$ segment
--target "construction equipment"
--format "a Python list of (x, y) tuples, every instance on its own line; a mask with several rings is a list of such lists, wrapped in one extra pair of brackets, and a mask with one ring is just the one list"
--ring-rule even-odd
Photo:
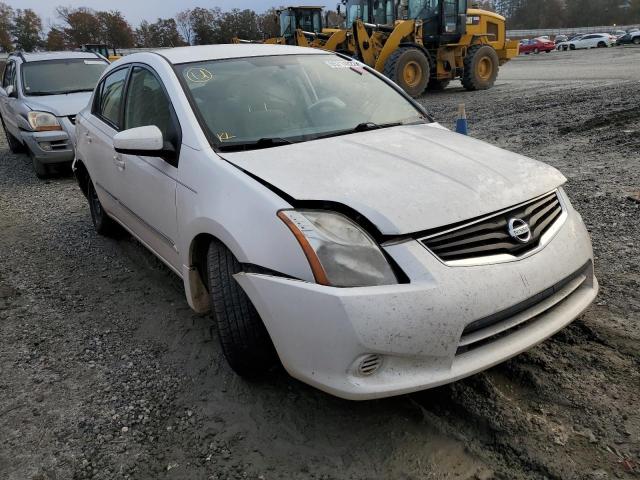
[(415, 97), (423, 93), (425, 89), (440, 90), (446, 87), (451, 80), (460, 78), (466, 90), (477, 90), (490, 88), (496, 80), (499, 66), (518, 55), (518, 42), (506, 39), (505, 18), (495, 13), (475, 8), (467, 9), (467, 0), (342, 0), (346, 7), (347, 23), (353, 25), (353, 40), (356, 58), (385, 75), (402, 87), (407, 93)]
[(278, 12), (278, 22), (280, 29), (279, 37), (272, 37), (259, 41), (243, 40), (236, 37), (232, 39), (232, 43), (260, 43), (290, 45), (317, 48), (333, 51), (340, 51), (346, 53), (353, 53), (353, 47), (350, 51), (346, 46), (347, 36), (347, 30), (338, 28), (327, 28), (325, 19), (323, 15), (323, 7), (317, 6), (290, 6)]
[(85, 44), (81, 46), (81, 51), (86, 51), (90, 52), (97, 53), (108, 59), (111, 62), (115, 61), (121, 58), (121, 55), (116, 54), (115, 48), (113, 51), (113, 55), (109, 53), (109, 47), (104, 44)]

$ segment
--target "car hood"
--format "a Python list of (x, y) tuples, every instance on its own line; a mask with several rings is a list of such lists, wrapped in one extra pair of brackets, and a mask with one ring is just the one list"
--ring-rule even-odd
[(75, 93), (62, 95), (52, 95), (33, 97), (27, 97), (25, 100), (26, 105), (33, 110), (44, 111), (52, 113), (57, 116), (68, 116), (77, 114), (86, 107), (91, 97), (92, 92), (79, 92)]
[(427, 230), (465, 220), (512, 206), (553, 190), (567, 181), (562, 174), (550, 166), (472, 138), (452, 132), (436, 124), (402, 126), (294, 144), (276, 148), (222, 154), (226, 160), (298, 201), (331, 201), (349, 206), (363, 215), (385, 235), (398, 235)]

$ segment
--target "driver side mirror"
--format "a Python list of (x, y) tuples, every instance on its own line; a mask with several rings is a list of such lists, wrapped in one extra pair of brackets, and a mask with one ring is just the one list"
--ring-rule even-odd
[(134, 155), (152, 157), (159, 157), (165, 159), (171, 164), (177, 166), (176, 150), (170, 142), (165, 142), (162, 133), (158, 127), (154, 125), (149, 125), (128, 129), (117, 133), (113, 138), (113, 145), (116, 152), (129, 155)]

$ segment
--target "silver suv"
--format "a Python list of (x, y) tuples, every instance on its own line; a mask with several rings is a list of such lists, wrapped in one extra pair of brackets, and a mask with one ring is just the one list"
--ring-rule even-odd
[(100, 55), (90, 52), (49, 52), (47, 53), (13, 53), (8, 57), (0, 90), (0, 116), (9, 147), (12, 152), (26, 151), (31, 158), (35, 172), (41, 178), (47, 175), (49, 165), (73, 161), (74, 156), (75, 132), (75, 115), (86, 106), (97, 81), (109, 62)]

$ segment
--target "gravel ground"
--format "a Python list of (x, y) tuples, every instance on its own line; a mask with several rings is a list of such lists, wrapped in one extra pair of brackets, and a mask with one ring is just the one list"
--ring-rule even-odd
[(457, 103), (466, 102), (471, 135), (558, 166), (569, 179), (567, 190), (591, 231), (601, 292), (595, 304), (573, 324), (538, 347), (475, 377), (429, 391), (384, 400), (354, 403), (330, 397), (277, 372), (261, 382), (250, 383), (237, 378), (226, 365), (208, 319), (189, 311), (178, 279), (131, 237), (109, 240), (94, 234), (87, 206), (68, 170), (47, 181), (37, 180), (25, 155), (9, 154), (4, 141), (0, 142), (0, 447), (0, 478), (10, 480), (113, 479), (380, 479), (397, 478), (410, 479), (596, 479), (640, 477), (639, 359), (640, 321), (640, 205), (626, 197), (640, 188), (640, 48), (558, 53), (520, 58), (503, 67), (498, 85), (488, 92), (465, 93), (455, 84), (442, 93), (425, 96), (422, 100), (442, 123), (452, 127)]

